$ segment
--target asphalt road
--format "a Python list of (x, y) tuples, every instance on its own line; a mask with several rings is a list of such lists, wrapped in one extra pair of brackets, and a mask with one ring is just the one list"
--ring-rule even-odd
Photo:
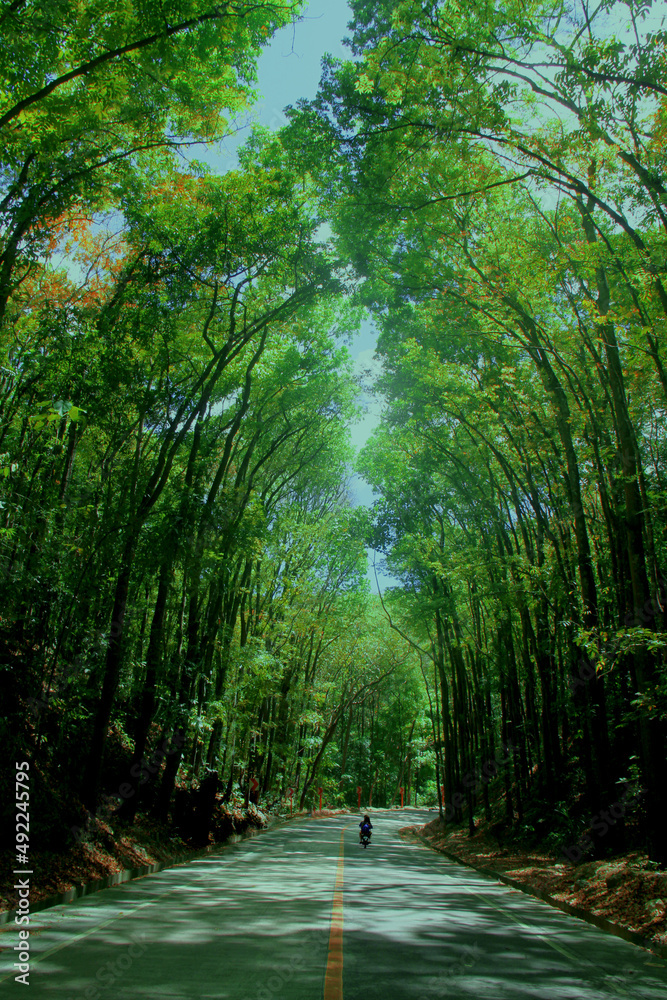
[[(199, 860), (35, 914), (31, 926), (29, 997), (83, 1000), (224, 1000), (507, 1000), (608, 1000), (663, 1000), (667, 993), (667, 963), (625, 942), (398, 836), (399, 827), (428, 819), (423, 811), (373, 812), (373, 843), (366, 851), (359, 846), (357, 816), (297, 821)], [(0, 928), (0, 997), (21, 995), (24, 986), (14, 980), (16, 929), (10, 924)]]

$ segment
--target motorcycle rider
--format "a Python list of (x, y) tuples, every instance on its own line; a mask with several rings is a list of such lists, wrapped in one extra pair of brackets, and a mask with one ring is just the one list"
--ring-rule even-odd
[(368, 814), (365, 814), (362, 821), (359, 825), (360, 828), (359, 839), (360, 844), (365, 834), (370, 840), (371, 831), (373, 827)]

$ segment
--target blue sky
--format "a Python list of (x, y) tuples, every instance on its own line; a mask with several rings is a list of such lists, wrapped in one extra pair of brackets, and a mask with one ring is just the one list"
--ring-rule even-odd
[[(207, 150), (197, 149), (194, 157), (207, 163), (214, 170), (223, 172), (236, 164), (236, 150), (248, 138), (253, 122), (258, 122), (266, 127), (276, 130), (286, 125), (285, 107), (296, 104), (300, 98), (312, 99), (316, 96), (321, 74), (321, 61), (325, 53), (344, 59), (350, 58), (350, 52), (341, 42), (348, 33), (347, 26), (353, 15), (345, 0), (311, 0), (300, 20), (276, 33), (258, 61), (258, 80), (255, 88), (260, 95), (249, 116), (236, 123), (238, 130), (217, 146)], [(372, 366), (376, 339), (376, 333), (369, 322), (364, 324), (362, 330), (349, 347), (351, 355), (361, 370), (367, 370)], [(363, 445), (378, 422), (380, 406), (379, 401), (366, 396), (362, 402), (367, 412), (352, 429), (352, 442), (357, 450)], [(372, 492), (365, 482), (356, 477), (352, 486), (356, 503), (367, 504), (372, 503)]]
[[(351, 58), (349, 50), (343, 46), (342, 40), (348, 33), (347, 24), (353, 18), (348, 4), (342, 0), (312, 0), (300, 21), (278, 32), (259, 59), (257, 89), (261, 96), (254, 108), (254, 117), (267, 127), (277, 129), (287, 123), (283, 108), (303, 98), (314, 98), (320, 81), (322, 58), (326, 52), (343, 59)], [(363, 330), (350, 347), (351, 355), (362, 369), (368, 369), (372, 365), (376, 335), (370, 324), (365, 324)], [(377, 424), (379, 416), (379, 402), (368, 397), (364, 402), (368, 412), (352, 430), (353, 442), (356, 448), (361, 447)], [(355, 498), (358, 503), (371, 504), (372, 492), (366, 483), (355, 477), (354, 488)], [(228, 142), (229, 155), (237, 147), (238, 139)]]
[[(326, 52), (339, 58), (350, 59), (350, 52), (342, 45), (342, 39), (348, 34), (347, 25), (352, 16), (348, 4), (342, 0), (310, 0), (300, 21), (277, 32), (258, 60), (258, 81), (255, 87), (260, 96), (253, 108), (252, 118), (268, 128), (277, 129), (288, 123), (283, 111), (287, 105), (294, 104), (301, 98), (315, 98), (321, 74), (321, 60)], [(213, 165), (226, 167), (238, 146), (249, 133), (249, 127), (224, 142), (217, 153), (210, 152), (200, 157)]]
[[(255, 86), (259, 97), (243, 127), (214, 149), (196, 152), (196, 158), (206, 161), (214, 170), (224, 171), (234, 164), (236, 150), (249, 136), (252, 120), (276, 131), (287, 123), (284, 107), (296, 104), (300, 98), (315, 98), (321, 75), (321, 61), (326, 52), (341, 59), (349, 59), (351, 54), (341, 41), (349, 34), (347, 25), (353, 16), (345, 0), (313, 0), (307, 6), (300, 21), (277, 32), (258, 60), (258, 80)], [(347, 348), (361, 372), (372, 367), (376, 340), (376, 333), (368, 321)], [(360, 401), (365, 410), (364, 416), (351, 428), (352, 442), (357, 450), (362, 447), (379, 420), (381, 404), (377, 398), (366, 396)], [(357, 505), (372, 505), (374, 497), (371, 486), (355, 474), (350, 485), (351, 501)], [(378, 555), (378, 575), (382, 589), (397, 582), (382, 572)], [(373, 553), (369, 552), (369, 578), (372, 588), (376, 589), (372, 565)]]
[[(349, 34), (347, 26), (352, 17), (348, 4), (342, 0), (312, 0), (299, 23), (279, 31), (259, 59), (257, 89), (261, 95), (254, 109), (255, 117), (264, 125), (273, 129), (281, 128), (287, 120), (282, 109), (302, 98), (315, 98), (321, 74), (321, 60), (326, 52), (343, 59), (350, 59), (350, 51), (341, 42)], [(367, 413), (352, 429), (352, 442), (357, 449), (363, 445), (379, 420), (380, 401), (367, 397), (362, 401)], [(363, 371), (372, 365), (376, 335), (369, 322), (349, 347), (352, 356)], [(354, 476), (351, 485), (353, 501), (358, 504), (369, 505), (373, 502), (373, 493), (369, 485), (358, 476)], [(396, 582), (379, 571), (380, 583), (383, 588)], [(371, 585), (375, 589), (374, 577), (369, 570)]]
[(348, 4), (342, 0), (311, 0), (300, 22), (278, 32), (259, 60), (258, 69), (259, 79), (258, 88), (263, 96), (257, 107), (262, 124), (278, 129), (286, 121), (282, 112), (286, 105), (295, 103), (300, 97), (313, 98), (316, 94), (320, 78), (322, 57), (326, 52), (340, 58), (350, 59), (350, 52), (342, 45), (342, 39), (348, 34), (347, 25), (352, 16)]

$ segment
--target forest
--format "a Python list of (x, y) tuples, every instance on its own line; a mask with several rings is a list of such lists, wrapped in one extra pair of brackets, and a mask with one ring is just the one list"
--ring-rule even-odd
[[(663, 795), (667, 714), (667, 358), (667, 37), (661, 5), (641, 0), (470, 0), (351, 0), (347, 60), (325, 56), (318, 95), (288, 108), (280, 130), (256, 127), (225, 172), (196, 157), (230, 133), (255, 99), (256, 59), (276, 32), (304, 14), (301, 2), (4, 0), (0, 7), (0, 596), (2, 735), (7, 760), (31, 763), (31, 839), (65, 849), (104, 804), (128, 827), (145, 814), (165, 823), (217, 799), (267, 808), (356, 807), (359, 794), (368, 805), (427, 804), (472, 836), (481, 820), (568, 852), (571, 860), (639, 847), (660, 865), (667, 861), (667, 798)], [(382, 419), (358, 456), (349, 440), (363, 390), (382, 401)], [(377, 328), (377, 372), (356, 373), (349, 345), (369, 315)], [(396, 584), (375, 590), (367, 576), (367, 549), (377, 551)], [(378, 496), (372, 508), (353, 503), (349, 478), (356, 469)]]

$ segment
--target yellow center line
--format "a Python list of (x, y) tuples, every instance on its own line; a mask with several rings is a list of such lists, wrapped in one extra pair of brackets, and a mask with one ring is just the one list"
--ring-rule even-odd
[(343, 897), (344, 875), (344, 830), (341, 831), (339, 853), (333, 899), (327, 962), (324, 985), (323, 1000), (342, 1000), (343, 996)]

